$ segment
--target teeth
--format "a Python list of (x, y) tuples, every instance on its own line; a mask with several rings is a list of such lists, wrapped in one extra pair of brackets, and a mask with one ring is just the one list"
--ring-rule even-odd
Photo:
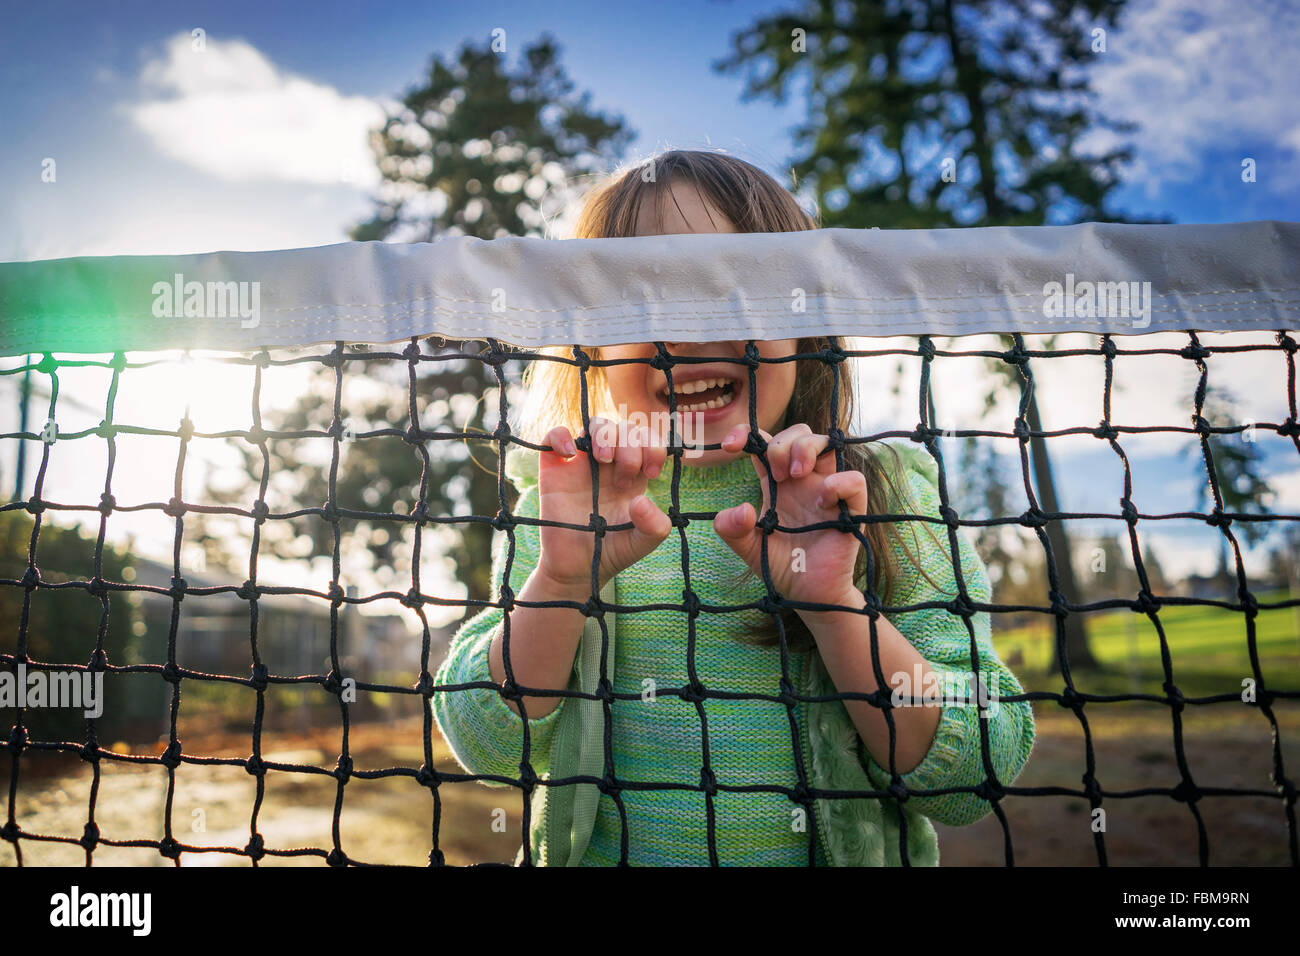
[(712, 387), (720, 387), (731, 380), (725, 379), (712, 379), (710, 380), (702, 380), (686, 383), (674, 389), (676, 394), (692, 394), (706, 390)]

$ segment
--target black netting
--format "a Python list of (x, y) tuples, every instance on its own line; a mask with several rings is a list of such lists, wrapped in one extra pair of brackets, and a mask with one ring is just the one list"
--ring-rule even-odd
[[(617, 694), (605, 679), (596, 694), (519, 685), (511, 665), (509, 611), (519, 604), (508, 584), (518, 524), (535, 520), (511, 514), (503, 454), (509, 445), (543, 449), (510, 433), (505, 368), (509, 362), (564, 361), (578, 365), (582, 380), (582, 418), (590, 421), (586, 374), (597, 362), (576, 346), (570, 359), (510, 348), (490, 338), (482, 351), (440, 345), (430, 353), (417, 338), (401, 351), (345, 347), (275, 359), (268, 352), (219, 359), (252, 368), (252, 428), (237, 433), (201, 433), (186, 419), (171, 431), (118, 422), (113, 407), (121, 379), (153, 362), (45, 357), (2, 369), (3, 376), (42, 376), (48, 381), (50, 422), (56, 419), (62, 368), (97, 367), (112, 373), (99, 426), (55, 435), (29, 424), (0, 438), (43, 446), (29, 494), (0, 508), (0, 512), (24, 511), (34, 519), (23, 575), (0, 580), (20, 610), (1, 646), (3, 667), (143, 676), (170, 686), (169, 741), (160, 756), (118, 751), (99, 738), (96, 719), (86, 719), (84, 740), (36, 739), (21, 707), (3, 745), (9, 760), (7, 814), (1, 834), (22, 864), (25, 844), (50, 841), (82, 846), (88, 865), (99, 847), (151, 847), (178, 865), (183, 853), (237, 853), (256, 863), (267, 856), (318, 857), (333, 865), (386, 863), (349, 856), (340, 832), (350, 780), (393, 777), (427, 789), (432, 803), (429, 862), (439, 865), (443, 788), (479, 777), (435, 769), (435, 727), (428, 703), (436, 695), (495, 689), (526, 713), (525, 695), (599, 699), (605, 718), (604, 775), (543, 779), (533, 769), (527, 720), (520, 775), (507, 781), (523, 799), (523, 844), (527, 847), (533, 789), (593, 783), (618, 806), (623, 821), (622, 852), (626, 862), (630, 841), (620, 793), (654, 784), (620, 779), (611, 748), (612, 706), (637, 695)], [(1097, 808), (1106, 800), (1160, 795), (1184, 804), (1197, 822), (1199, 860), (1209, 861), (1209, 841), (1197, 803), (1204, 797), (1265, 797), (1280, 800), (1292, 865), (1300, 865), (1295, 815), (1296, 785), (1285, 773), (1275, 703), (1300, 693), (1271, 686), (1256, 654), (1256, 617), (1264, 610), (1296, 607), (1300, 600), (1260, 601), (1252, 592), (1236, 527), (1249, 522), (1296, 522), (1300, 515), (1234, 511), (1225, 504), (1211, 438), (1252, 428), (1288, 439), (1300, 454), (1295, 375), (1296, 340), (1280, 331), (1272, 343), (1205, 345), (1191, 332), (1182, 348), (1123, 347), (1110, 335), (1086, 349), (1032, 349), (1016, 334), (1009, 349), (953, 350), (920, 336), (913, 347), (851, 350), (837, 344), (794, 358), (826, 361), (838, 379), (841, 363), (850, 358), (920, 359), (921, 371), (917, 424), (861, 437), (832, 428), (827, 449), (842, 470), (847, 445), (891, 440), (922, 445), (937, 464), (940, 517), (906, 514), (851, 514), (842, 501), (838, 520), (800, 529), (783, 528), (771, 508), (758, 522), (767, 534), (832, 526), (856, 537), (871, 552), (863, 527), (878, 522), (929, 522), (948, 544), (959, 594), (943, 607), (965, 624), (974, 667), (980, 666), (972, 617), (982, 612), (1046, 615), (1055, 622), (1062, 692), (1032, 692), (1003, 700), (1054, 702), (1077, 717), (1087, 747), (1082, 786), (1017, 787), (996, 779), (985, 720), (979, 721), (985, 780), (970, 791), (989, 801), (1005, 835), (1006, 863), (1014, 862), (1012, 833), (1000, 804), (1007, 797), (1074, 796)], [(1166, 608), (1197, 605), (1237, 612), (1245, 623), (1259, 711), (1273, 728), (1273, 787), (1225, 788), (1195, 781), (1183, 748), (1182, 722), (1185, 709), (1239, 700), (1236, 691), (1194, 698), (1181, 692), (1161, 613)], [(422, 591), (420, 576), (424, 531), (441, 523), (485, 523), (509, 538), (505, 583), (495, 603), (505, 613), (505, 684), (437, 685), (426, 605), (457, 603)], [(350, 605), (399, 601), (423, 626), (418, 676), (408, 685), (355, 681), (356, 690), (422, 698), (422, 764), (373, 770), (355, 769), (349, 742), (352, 708), (342, 691), (350, 676), (340, 647), (340, 613)], [(706, 700), (723, 697), (775, 701), (787, 707), (799, 782), (795, 788), (765, 787), (807, 810), (810, 866), (817, 841), (813, 800), (896, 799), (953, 791), (908, 792), (894, 764), (890, 694), (837, 694), (881, 708), (891, 729), (889, 790), (819, 791), (812, 787), (794, 715), (801, 698), (792, 679), (783, 600), (763, 563), (767, 597), (756, 608), (772, 615), (780, 636), (782, 677), (779, 696), (747, 695), (703, 684), (694, 668), (697, 617), (717, 612), (693, 593), (685, 527), (716, 515), (683, 510), (679, 496), (682, 445), (670, 440), (672, 505), (667, 512), (681, 541), (689, 683), (658, 691), (695, 703), (706, 743), (698, 787), (706, 800), (710, 861), (718, 865), (713, 798), (722, 791), (755, 789), (719, 783), (709, 763)], [(373, 362), (407, 364), (407, 421), (355, 434), (356, 440), (387, 438), (405, 442), (423, 464), (413, 507), (403, 514), (345, 507), (336, 490), (344, 428), (343, 377)], [(1065, 637), (1068, 618), (1117, 608), (1148, 618), (1160, 639), (1164, 694), (1089, 694), (1075, 687)], [(1088, 709), (1141, 699), (1169, 707), (1180, 783), (1114, 793), (1100, 786)], [(1236, 582), (1236, 599), (1159, 595), (1148, 577), (1138, 536), (1141, 523), (1193, 519), (1217, 529), (1230, 551)], [(1107, 444), (1122, 465), (1125, 486), (1113, 512), (1082, 514), (1041, 508), (1032, 472), (1031, 440), (1087, 435)], [(1050, 590), (1041, 604), (975, 603), (968, 593), (958, 552), (959, 529), (1001, 525), (1029, 528), (1043, 549)], [(1062, 591), (1049, 525), (1077, 519), (1114, 522), (1126, 531), (1140, 590), (1125, 598), (1079, 604)], [(931, 370), (935, 362), (954, 357), (995, 360), (1018, 370), (1019, 412), (1006, 430), (944, 430), (932, 419)], [(187, 845), (172, 817), (178, 767), (240, 766), (257, 780), (244, 846)], [(1197, 436), (1213, 506), (1204, 512), (1142, 513), (1132, 499), (1133, 473), (1125, 439), (1155, 433)], [(953, 508), (951, 463), (944, 459), (941, 436), (1018, 441), (1027, 511), (975, 520)], [(1282, 422), (1216, 425), (1204, 417), (1212, 356), (1245, 351), (1273, 351), (1285, 359), (1287, 418)], [(1193, 364), (1200, 375), (1188, 424), (1117, 425), (1110, 421), (1115, 362), (1129, 356), (1175, 356)], [(270, 687), (306, 686), (337, 707), (341, 743), (334, 767), (267, 759), (263, 751), (265, 698)], [(423, 429), (416, 385), (423, 365), (451, 360), (481, 362), (499, 387), (499, 424), (493, 432)], [(326, 775), (336, 780), (331, 847), (269, 847), (258, 829), (267, 778), (276, 774)], [(80, 756), (92, 781), (82, 836), (32, 832), (16, 809), (25, 765), (51, 751)], [(498, 450), (497, 515), (432, 516), (426, 507), (432, 456), (442, 442), (492, 443)], [(95, 815), (104, 762), (162, 766), (168, 781), (161, 839), (114, 839), (100, 832)], [(215, 757), (187, 751), (178, 730), (184, 689), (220, 681), (252, 690), (249, 757)], [(259, 543), (264, 523), (304, 519), (326, 523), (333, 534), (333, 575), (328, 591), (259, 585)], [(212, 673), (181, 665), (176, 638), (183, 603), (197, 600), (239, 602), (247, 606), (250, 673)], [(355, 595), (341, 586), (342, 522), (359, 519), (413, 529), (410, 588)], [(278, 594), (319, 602), (329, 613), (328, 671), (276, 673), (265, 660), (259, 605)], [(188, 501), (182, 479), (187, 450), (195, 439), (241, 439), (257, 449), (263, 466), (258, 498), (247, 508)], [(110, 519), (123, 511), (159, 511), (175, 521), (171, 587), (111, 580), (102, 561)], [(1033, 384), (1053, 359), (1070, 356), (1100, 360), (1106, 369), (1101, 422), (1048, 431), (1030, 425)], [(188, 515), (225, 515), (253, 522), (247, 580), (241, 585), (201, 587), (188, 583), (180, 560)], [(317, 363), (332, 370), (335, 391), (329, 427), (282, 431), (264, 427), (261, 395), (264, 371), (277, 364)], [(33, 597), (43, 591), (85, 591), (101, 607), (98, 632), (87, 636), (84, 660), (37, 660), (29, 652), (29, 619)], [(267, 502), (272, 440), (331, 443), (324, 505), (277, 512)], [(170, 500), (122, 504), (114, 496), (117, 437), (145, 435), (176, 440), (179, 450)], [(113, 661), (105, 651), (112, 608), (134, 592), (147, 592), (172, 602), (165, 659), (136, 663)], [(93, 568), (83, 580), (49, 581), (41, 575), (43, 515), (99, 512)], [(105, 440), (109, 460), (99, 503), (47, 501), (43, 491), (52, 442), (75, 443)], [(606, 613), (636, 613), (638, 607), (603, 604), (595, 590), (603, 535), (632, 526), (607, 524), (594, 513), (593, 593), (585, 604), (554, 602), (535, 607), (574, 607), (603, 624)], [(745, 349), (751, 430), (747, 451), (765, 459), (766, 445), (757, 428), (755, 371), (764, 360), (752, 340)], [(875, 625), (879, 617), (926, 606), (889, 607), (868, 589), (866, 607), (876, 681), (885, 688)], [(735, 361), (724, 357), (675, 358), (661, 342), (651, 364), (668, 374), (689, 361)], [(900, 854), (908, 864), (906, 821), (900, 812)], [(599, 468), (592, 459), (593, 512), (597, 511)], [(1098, 861), (1107, 860), (1105, 833), (1095, 832)], [(768, 488), (775, 501), (777, 483), (768, 469)], [(833, 610), (832, 605), (800, 605), (807, 610)], [(460, 602), (475, 611), (484, 603)]]

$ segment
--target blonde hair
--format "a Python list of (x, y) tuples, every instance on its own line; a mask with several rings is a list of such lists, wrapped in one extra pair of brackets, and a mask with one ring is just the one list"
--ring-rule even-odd
[[(806, 212), (789, 192), (764, 171), (737, 158), (718, 152), (670, 150), (613, 175), (587, 195), (574, 229), (574, 238), (634, 237), (641, 203), (651, 199), (659, 216), (675, 180), (688, 179), (709, 203), (728, 218), (739, 233), (804, 231), (821, 228), (820, 216)], [(551, 428), (563, 424), (576, 436), (584, 430), (582, 377), (573, 346), (550, 346), (536, 351), (545, 358), (530, 362), (523, 376), (526, 395), (517, 426), (511, 430), (525, 440), (540, 445)], [(829, 434), (833, 427), (848, 435), (854, 407), (854, 385), (850, 363), (839, 362), (838, 376), (832, 363), (812, 358), (798, 360), (797, 382), (786, 413), (786, 423), (804, 422), (817, 434)], [(870, 512), (885, 513), (889, 496), (880, 492), (897, 487), (882, 463), (862, 442), (842, 446), (845, 464), (867, 476)], [(901, 539), (895, 525), (876, 522), (861, 526), (874, 557), (876, 593), (887, 594), (896, 579), (897, 566), (888, 542)], [(586, 371), (587, 416), (616, 417), (603, 367), (592, 364)], [(813, 646), (811, 635), (795, 611), (789, 610), (782, 616), (790, 646), (796, 650)], [(842, 344), (836, 336), (799, 338), (796, 350), (799, 354), (814, 353)], [(855, 581), (864, 578), (868, 556), (863, 548), (855, 568)], [(775, 623), (757, 641), (762, 644), (777, 643)], [(582, 349), (591, 359), (599, 359), (599, 349)], [(746, 567), (739, 580), (753, 573)]]

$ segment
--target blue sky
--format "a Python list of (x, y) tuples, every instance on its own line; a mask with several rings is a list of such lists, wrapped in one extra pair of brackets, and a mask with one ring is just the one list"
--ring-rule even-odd
[[(11, 212), (0, 225), (0, 260), (85, 254), (170, 253), (315, 245), (344, 240), (346, 228), (367, 211), (365, 128), (381, 106), (419, 79), (434, 54), (451, 55), (466, 38), (480, 42), (503, 27), (513, 55), (546, 31), (557, 37), (568, 74), (598, 108), (623, 115), (638, 134), (635, 153), (712, 144), (778, 172), (791, 155), (790, 131), (803, 102), (740, 104), (742, 77), (715, 73), (710, 64), (729, 52), (731, 37), (759, 13), (791, 8), (783, 3), (673, 2), (650, 4), (563, 3), (157, 3), (153, 2), (10, 4), (0, 16), (0, 72), (7, 143), (0, 149), (0, 205)], [(1294, 69), (1300, 14), (1288, 0), (1241, 4), (1203, 0), (1135, 0), (1098, 62), (1093, 78), (1103, 112), (1140, 122), (1136, 160), (1115, 205), (1134, 215), (1167, 216), (1180, 223), (1300, 218), (1300, 72)], [(267, 130), (291, 120), (322, 157), (353, 157), (350, 179), (300, 167)], [(207, 32), (204, 71), (195, 72), (187, 38), (195, 26)], [(1257, 161), (1258, 181), (1241, 183), (1240, 164), (1245, 156)], [(41, 161), (56, 159), (58, 183), (41, 182)], [(185, 146), (197, 118), (206, 136)], [(260, 122), (247, 121), (250, 96), (258, 103)]]

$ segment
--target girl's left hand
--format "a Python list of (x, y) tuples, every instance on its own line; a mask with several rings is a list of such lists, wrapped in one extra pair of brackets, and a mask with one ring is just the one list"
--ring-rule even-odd
[[(767, 443), (766, 457), (778, 487), (776, 508), (779, 524), (785, 528), (805, 526), (838, 519), (838, 501), (845, 501), (852, 515), (866, 514), (868, 495), (865, 476), (857, 470), (837, 472), (834, 455), (818, 456), (829, 443), (828, 436), (813, 433), (809, 426), (800, 422), (773, 436), (760, 429), (759, 433)], [(768, 571), (776, 591), (787, 600), (811, 603), (844, 604), (855, 589), (854, 567), (861, 545), (856, 536), (834, 527), (795, 533), (774, 530), (767, 538)], [(756, 525), (759, 516), (749, 502), (720, 512), (713, 521), (716, 532), (741, 557), (754, 573), (762, 577), (762, 532)], [(742, 451), (748, 436), (748, 425), (737, 425), (721, 441), (724, 451)], [(768, 473), (759, 455), (750, 456), (763, 491), (763, 513), (770, 507)]]

